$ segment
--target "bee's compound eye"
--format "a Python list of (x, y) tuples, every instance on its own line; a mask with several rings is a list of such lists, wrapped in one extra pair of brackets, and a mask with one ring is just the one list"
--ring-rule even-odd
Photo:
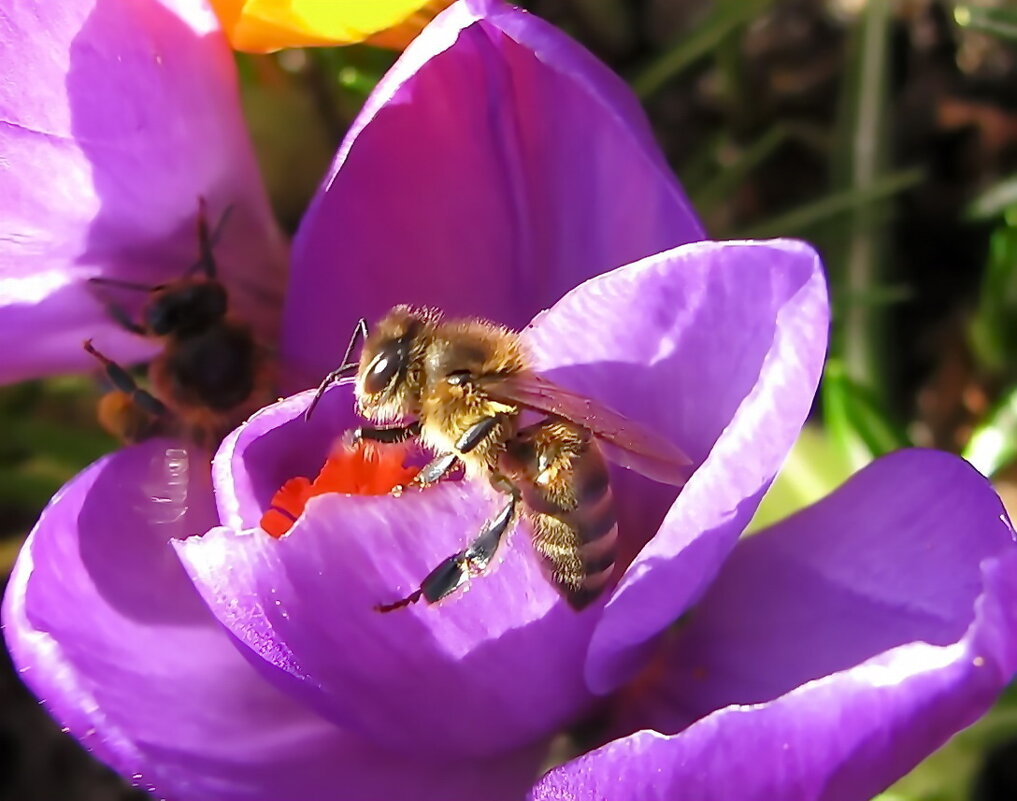
[(405, 348), (401, 342), (392, 342), (385, 345), (369, 364), (364, 381), (364, 388), (367, 393), (374, 394), (383, 391), (401, 370), (405, 359)]

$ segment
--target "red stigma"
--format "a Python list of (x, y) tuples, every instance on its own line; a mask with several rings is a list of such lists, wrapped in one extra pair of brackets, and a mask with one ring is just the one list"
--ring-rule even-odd
[(403, 462), (408, 450), (404, 447), (383, 445), (362, 441), (352, 445), (341, 442), (333, 449), (314, 481), (300, 476), (288, 479), (274, 495), (269, 509), (265, 511), (260, 522), (261, 528), (272, 537), (279, 538), (288, 532), (301, 514), (310, 498), (327, 493), (339, 493), (357, 495), (385, 495), (396, 487), (408, 484), (420, 469), (406, 466)]

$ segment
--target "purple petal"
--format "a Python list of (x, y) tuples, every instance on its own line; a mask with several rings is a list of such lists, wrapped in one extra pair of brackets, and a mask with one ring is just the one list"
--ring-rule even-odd
[[(151, 355), (151, 345), (118, 329), (85, 281), (95, 275), (155, 284), (179, 277), (197, 258), (196, 220), (199, 196), (206, 198), (213, 223), (232, 205), (233, 209), (215, 253), (235, 309), (267, 338), (276, 336), (286, 255), (269, 211), (240, 111), (233, 60), (210, 9), (184, 0), (70, 0), (56, 4), (41, 0), (7, 3), (0, 22), (0, 173), (4, 176), (3, 213), (5, 234), (0, 239), (0, 334), (9, 347), (0, 372), (0, 382), (55, 372), (91, 368), (95, 363), (81, 348), (82, 340), (94, 336), (102, 349), (124, 362)], [(108, 296), (137, 312), (142, 293), (113, 290)]]
[[(624, 738), (551, 772), (535, 789), (533, 799), (688, 799), (734, 798), (763, 801), (779, 797), (813, 801), (865, 801), (884, 789), (952, 735), (985, 712), (1017, 668), (1017, 551), (1012, 527), (989, 483), (958, 458), (932, 451), (906, 451), (876, 461), (824, 501), (741, 544), (686, 625), (668, 646), (663, 686), (644, 699), (642, 726), (657, 728)], [(701, 718), (684, 731), (668, 736), (696, 718)]]
[(177, 545), (182, 561), (214, 614), (237, 638), (265, 660), (265, 675), (333, 719), (386, 747), (443, 755), (487, 755), (541, 741), (584, 709), (589, 697), (579, 677), (593, 617), (572, 612), (543, 578), (524, 531), (514, 531), (491, 572), (433, 608), (423, 603), (384, 615), (373, 608), (408, 595), (436, 564), (465, 545), (503, 501), (481, 482), (444, 482), (431, 490), (406, 492), (402, 497), (328, 494), (311, 500), (304, 515), (287, 535), (276, 541), (252, 525), (281, 483), (295, 474), (314, 475), (335, 435), (354, 424), (347, 390), (329, 392), (308, 424), (302, 418), (311, 394), (304, 393), (260, 412), (226, 441), (216, 460), (215, 475), (225, 522), (232, 524)]
[(816, 252), (803, 243), (779, 240), (771, 242), (694, 243), (589, 281), (536, 320), (526, 335), (539, 367), (562, 384), (604, 402), (677, 444), (700, 465), (675, 503), (675, 491), (625, 471), (616, 471), (613, 478), (622, 534), (646, 540), (657, 532), (626, 572), (596, 628), (586, 669), (587, 682), (596, 693), (614, 688), (639, 665), (644, 645), (673, 621), (701, 594), (738, 538), (797, 435), (811, 405), (825, 353), (828, 315), (824, 277)]
[(411, 797), (433, 801), (479, 798), (518, 799), (532, 780), (537, 753), (504, 754), (497, 763), (428, 763), (379, 750), (329, 724), (261, 679), (204, 606), (168, 544), (168, 538), (203, 530), (215, 521), (207, 475), (192, 463), (190, 484), (167, 482), (166, 441), (149, 443), (105, 457), (74, 479), (53, 499), (19, 557), (4, 603), (4, 634), (20, 674), (63, 726), (118, 771), (161, 796), (179, 800), (276, 801), (281, 798), (325, 798), (342, 786), (347, 797), (382, 800)]
[(314, 383), (335, 364), (358, 317), (375, 320), (396, 303), (436, 305), (455, 315), (483, 316), (518, 328), (586, 278), (667, 248), (702, 238), (701, 227), (653, 141), (642, 111), (625, 85), (579, 45), (538, 18), (492, 0), (468, 0), (451, 7), (420, 35), (376, 89), (341, 147), (328, 177), (304, 220), (294, 245), (293, 283), (287, 298), (283, 352)]
[[(485, 753), (531, 741), (576, 715), (588, 701), (579, 672), (597, 607), (576, 618), (543, 579), (524, 532), (516, 532), (498, 566), (467, 592), (445, 600), (438, 609), (417, 607), (382, 616), (372, 608), (407, 595), (441, 559), (460, 550), (498, 506), (498, 497), (482, 483), (450, 483), (399, 498), (324, 496), (314, 501), (288, 536), (277, 542), (255, 529), (275, 490), (294, 475), (314, 476), (336, 436), (355, 425), (351, 392), (346, 388), (329, 392), (309, 423), (301, 419), (310, 397), (307, 392), (262, 411), (227, 439), (214, 462), (220, 517), (228, 527), (180, 546), (188, 571), (221, 622), (277, 670), (265, 669), (272, 679), (296, 690), (324, 714), (387, 745)], [(743, 496), (762, 491), (773, 472), (759, 478), (754, 470), (775, 469), (808, 407), (821, 360), (825, 329), (825, 295), (814, 252), (797, 242), (746, 244), (698, 243), (615, 271), (580, 286), (524, 333), (539, 367), (562, 382), (606, 402), (688, 448), (711, 481), (688, 487), (700, 508), (674, 537), (680, 546), (704, 531), (693, 526), (726, 514), (725, 498), (751, 512)], [(620, 518), (630, 540), (645, 542), (655, 531), (677, 491), (618, 469), (615, 476)], [(772, 429), (755, 460), (750, 452), (719, 466), (707, 455), (722, 431), (741, 444), (744, 428), (764, 422)], [(726, 541), (689, 560), (710, 577), (729, 546)], [(785, 421), (771, 420), (768, 394), (783, 380)], [(737, 520), (719, 535), (733, 540), (741, 529)], [(719, 513), (711, 510), (708, 489), (722, 505)], [(450, 697), (457, 697), (457, 715), (447, 713)], [(725, 469), (731, 486), (715, 488)], [(696, 387), (686, 395), (673, 388)]]

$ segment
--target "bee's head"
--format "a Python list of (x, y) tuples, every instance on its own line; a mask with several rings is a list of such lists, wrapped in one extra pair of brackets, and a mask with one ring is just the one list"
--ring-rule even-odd
[(155, 336), (179, 335), (198, 332), (208, 328), (224, 318), (227, 311), (227, 294), (223, 285), (217, 281), (200, 278), (187, 278), (152, 290), (151, 296), (143, 312), (143, 321), (146, 328)]
[(366, 418), (381, 422), (418, 415), (424, 374), (423, 365), (425, 353), (435, 322), (434, 313), (405, 306), (396, 306), (382, 319), (368, 337), (361, 352), (356, 384), (356, 392), (359, 411)]

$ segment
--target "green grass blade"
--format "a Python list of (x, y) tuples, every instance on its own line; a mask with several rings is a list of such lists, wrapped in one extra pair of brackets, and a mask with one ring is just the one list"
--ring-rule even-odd
[(692, 196), (694, 207), (706, 218), (717, 209), (746, 178), (754, 170), (775, 152), (788, 139), (788, 131), (779, 125), (772, 128), (745, 148), (728, 164), (724, 166), (719, 174), (699, 192)]
[[(778, 236), (801, 235), (821, 223), (827, 223), (842, 215), (850, 213), (912, 188), (923, 180), (924, 175), (921, 169), (909, 169), (885, 175), (866, 186), (835, 192), (817, 200), (737, 232), (737, 238), (764, 238)], [(852, 293), (858, 296), (864, 296), (868, 290), (863, 286)]]
[(687, 68), (719, 47), (728, 36), (763, 13), (773, 0), (731, 0), (716, 4), (712, 13), (694, 30), (685, 36), (664, 52), (631, 81), (632, 88), (640, 99), (646, 99)]

